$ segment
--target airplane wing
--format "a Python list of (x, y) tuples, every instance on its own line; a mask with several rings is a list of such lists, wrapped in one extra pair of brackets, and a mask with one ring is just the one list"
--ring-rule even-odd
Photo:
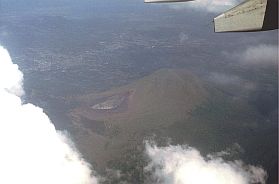
[(183, 2), (192, 1), (194, 0), (144, 0), (145, 3), (164, 3), (179, 2)]
[[(214, 18), (214, 24), (215, 32), (243, 32), (264, 31), (278, 29), (278, 0), (246, 0), (246, 1), (229, 10)], [(185, 2), (191, 0), (144, 0), (145, 3), (180, 2)]]
[(214, 18), (214, 22), (215, 32), (238, 32), (259, 31), (264, 31), (269, 30), (278, 29), (278, 0), (248, 0), (218, 16)]

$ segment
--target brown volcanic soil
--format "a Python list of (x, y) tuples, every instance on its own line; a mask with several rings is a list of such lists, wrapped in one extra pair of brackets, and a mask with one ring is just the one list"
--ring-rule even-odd
[[(69, 113), (75, 127), (74, 137), (78, 147), (87, 159), (93, 163), (95, 168), (104, 168), (108, 161), (116, 159), (127, 150), (142, 142), (146, 137), (152, 135), (157, 130), (168, 127), (175, 122), (186, 120), (194, 109), (206, 99), (207, 94), (201, 82), (192, 74), (184, 70), (163, 69), (130, 84), (101, 93), (95, 94), (90, 94), (78, 97), (73, 100), (80, 104)], [(93, 109), (93, 105), (105, 103), (109, 101), (111, 104), (111, 99), (115, 99), (115, 108), (107, 110)]]

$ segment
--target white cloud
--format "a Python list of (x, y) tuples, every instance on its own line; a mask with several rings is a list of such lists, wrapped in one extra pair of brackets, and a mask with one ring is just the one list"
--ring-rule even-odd
[(248, 47), (245, 51), (239, 54), (233, 54), (236, 55), (234, 56), (239, 58), (241, 63), (251, 65), (277, 65), (278, 61), (278, 45), (270, 45), (263, 44), (259, 45), (253, 46)]
[(185, 146), (177, 146), (159, 147), (146, 143), (146, 152), (148, 156), (151, 160), (145, 170), (153, 172), (153, 175), (156, 179), (157, 183), (166, 184), (189, 184), (187, 183), (196, 184), (253, 184), (259, 183), (264, 184), (266, 177), (266, 172), (262, 168), (249, 165), (245, 165), (242, 161), (226, 161), (219, 157), (212, 157), (212, 155), (205, 157), (202, 156), (199, 151), (194, 148), (189, 147)]
[(209, 80), (210, 80), (218, 84), (226, 85), (227, 84), (231, 85), (232, 84), (236, 84), (241, 82), (241, 81), (240, 77), (239, 77), (235, 75), (231, 75), (223, 73), (213, 72), (209, 74)]
[(257, 85), (253, 82), (248, 80), (243, 79), (236, 75), (227, 73), (212, 72), (207, 76), (207, 80), (208, 80), (218, 85), (221, 85), (225, 87), (224, 89), (229, 92), (232, 93), (236, 93), (236, 95), (249, 95), (249, 93), (256, 89)]
[(181, 32), (179, 35), (179, 41), (181, 44), (184, 43), (189, 40), (189, 35), (185, 33)]
[(18, 70), (18, 66), (12, 63), (11, 59), (8, 52), (3, 48), (0, 45), (0, 50), (1, 56), (0, 54), (1, 59), (0, 75), (0, 88), (8, 91), (15, 95), (20, 96), (24, 94), (24, 92), (22, 86), (23, 74)]
[(212, 12), (217, 13), (224, 11), (231, 8), (240, 2), (240, 0), (196, 0), (194, 1), (182, 3), (179, 3), (171, 5), (170, 6), (171, 8), (179, 10), (182, 9), (196, 9), (204, 11)]
[(0, 46), (0, 122), (0, 143), (1, 147), (0, 154), (0, 183), (11, 184), (25, 183), (32, 184), (96, 184), (98, 178), (94, 177), (89, 164), (81, 158), (81, 156), (73, 146), (73, 144), (65, 133), (57, 131), (47, 116), (42, 109), (31, 104), (23, 104), (21, 97), (24, 93), (22, 86), (23, 76), (17, 65), (13, 64), (7, 50)]

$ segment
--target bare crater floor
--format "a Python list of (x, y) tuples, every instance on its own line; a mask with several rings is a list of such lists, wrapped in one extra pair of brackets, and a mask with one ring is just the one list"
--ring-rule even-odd
[(206, 99), (207, 93), (200, 80), (186, 70), (170, 69), (161, 69), (143, 78), (128, 85), (113, 89), (100, 93), (93, 93), (71, 99), (78, 104), (69, 114), (76, 130), (74, 135), (78, 146), (87, 159), (94, 163), (96, 167), (104, 168), (109, 161), (119, 157), (129, 149), (141, 143), (147, 137), (152, 135), (154, 131), (166, 128), (175, 122), (184, 121), (189, 117), (192, 111)]

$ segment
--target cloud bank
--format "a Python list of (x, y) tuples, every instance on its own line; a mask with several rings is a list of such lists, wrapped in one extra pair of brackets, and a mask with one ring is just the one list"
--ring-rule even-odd
[(208, 79), (218, 84), (224, 85), (239, 84), (241, 81), (240, 77), (239, 77), (235, 75), (231, 75), (223, 73), (214, 72), (210, 73), (210, 74), (208, 78), (210, 78)]
[(178, 3), (173, 5), (170, 5), (171, 8), (179, 10), (182, 9), (196, 9), (198, 10), (210, 12), (217, 13), (227, 10), (231, 8), (240, 2), (239, 0), (194, 0), (196, 1), (182, 3)]
[(17, 184), (21, 183), (36, 184), (97, 184), (97, 179), (92, 172), (89, 164), (83, 160), (81, 156), (65, 133), (57, 131), (47, 116), (42, 109), (31, 104), (23, 104), (21, 98), (24, 93), (23, 88), (23, 75), (17, 65), (13, 64), (11, 59), (7, 50), (0, 46), (0, 122), (0, 143), (1, 147), (0, 154), (0, 183), (11, 184)]
[(241, 63), (251, 65), (277, 65), (278, 63), (278, 45), (272, 45), (263, 44), (259, 45), (253, 46), (248, 47), (245, 51), (239, 54), (235, 54), (235, 56), (239, 58)]
[(202, 156), (199, 151), (194, 148), (183, 146), (177, 146), (159, 147), (146, 143), (146, 152), (151, 161), (150, 161), (148, 166), (145, 169), (152, 172), (155, 179), (157, 183), (164, 184), (189, 184), (187, 183), (196, 184), (254, 184), (264, 184), (267, 174), (262, 168), (244, 164), (240, 161), (234, 161), (232, 162), (224, 160), (220, 157), (210, 155), (206, 157)]
[(247, 92), (255, 89), (256, 88), (256, 84), (251, 81), (245, 80), (236, 75), (226, 73), (212, 72), (211, 72), (207, 78), (210, 81), (215, 83), (215, 84), (233, 87), (237, 87), (237, 91), (238, 93), (242, 90), (247, 91)]

